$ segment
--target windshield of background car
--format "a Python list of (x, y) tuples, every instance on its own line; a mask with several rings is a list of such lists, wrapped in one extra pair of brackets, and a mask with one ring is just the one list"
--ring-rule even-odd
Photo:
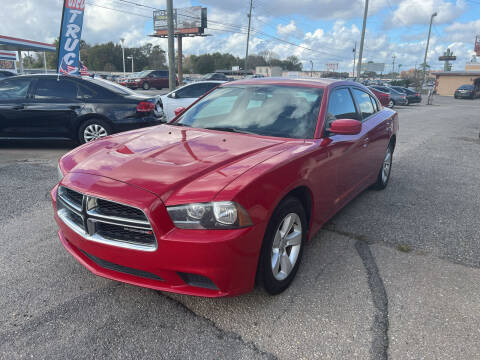
[(474, 89), (473, 85), (463, 85), (459, 87), (459, 89), (464, 90), (472, 90)]
[(313, 138), (316, 128), (324, 89), (299, 86), (265, 85), (239, 85), (218, 88), (197, 103), (180, 117), (176, 122), (185, 125), (200, 128), (227, 128), (233, 131), (252, 133), (260, 135), (291, 138)]

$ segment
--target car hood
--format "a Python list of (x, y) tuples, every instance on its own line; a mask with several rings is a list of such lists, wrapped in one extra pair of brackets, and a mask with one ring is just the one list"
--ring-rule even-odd
[(258, 136), (190, 128), (168, 125), (162, 125), (120, 134), (92, 142), (74, 150), (62, 158), (61, 165), (66, 172), (79, 172), (107, 177), (145, 189), (157, 195), (166, 203), (179, 203), (211, 201), (220, 190), (246, 171), (269, 158), (289, 148), (289, 141)]

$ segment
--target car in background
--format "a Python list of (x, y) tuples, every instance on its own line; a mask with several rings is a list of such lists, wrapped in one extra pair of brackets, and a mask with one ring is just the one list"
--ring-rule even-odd
[(389, 87), (377, 85), (372, 85), (371, 88), (384, 92), (388, 93), (390, 97), (390, 99), (388, 107), (392, 108), (393, 106), (398, 105), (408, 105), (408, 103), (406, 95), (395, 90)]
[(19, 139), (23, 138), (54, 139), (71, 139), (84, 143), (119, 132), (159, 124), (165, 121), (165, 117), (161, 107), (161, 100), (159, 96), (153, 97), (138, 94), (122, 86), (105, 80), (86, 77), (81, 78), (59, 75), (24, 75), (0, 80), (0, 139)]
[(406, 95), (407, 99), (407, 105), (411, 104), (420, 103), (421, 103), (422, 99), (421, 94), (415, 91), (405, 87), (396, 86), (392, 86), (390, 87), (397, 91)]
[(248, 75), (244, 78), (249, 79), (259, 78), (263, 78), (266, 77), (262, 74), (255, 74), (251, 75)]
[(160, 96), (163, 106), (163, 110), (168, 121), (169, 121), (176, 117), (175, 110), (180, 107), (186, 108), (192, 104), (197, 99), (221, 84), (225, 81), (199, 81), (188, 84), (173, 91), (165, 95)]
[(384, 92), (376, 89), (372, 87), (368, 87), (371, 92), (375, 95), (383, 106), (387, 106), (388, 107), (393, 108), (394, 104), (390, 102), (390, 97), (389, 93)]
[(0, 79), (2, 79), (8, 77), (16, 76), (17, 74), (7, 70), (0, 70)]
[(118, 79), (117, 82), (119, 84), (126, 87), (128, 80), (128, 79), (136, 77), (138, 73), (132, 73), (128, 75), (127, 75), (123, 77), (123, 76)]
[[(144, 90), (148, 90), (152, 88), (160, 89), (169, 87), (169, 74), (168, 70), (146, 70), (135, 74), (135, 76), (129, 77), (125, 83), (128, 88), (135, 89), (140, 88)], [(176, 84), (178, 87), (178, 77), (176, 80)]]
[(466, 84), (462, 85), (455, 91), (454, 96), (455, 99), (462, 98), (466, 98), (473, 99), (477, 97), (480, 97), (480, 88), (476, 89), (474, 85), (470, 84)]
[(68, 252), (93, 273), (107, 278), (153, 289), (191, 295), (214, 297), (233, 296), (251, 291), (257, 278), (269, 294), (277, 294), (285, 290), (295, 277), (308, 242), (327, 221), (364, 190), (372, 186), (379, 190), (387, 188), (398, 129), (398, 113), (380, 105), (371, 92), (360, 84), (347, 81), (276, 79), (267, 78), (224, 83), (203, 97), (170, 123), (148, 129), (129, 132), (99, 140), (64, 155), (59, 162), (59, 182), (50, 192), (60, 240)]
[(204, 75), (200, 80), (204, 81), (209, 80), (230, 81), (233, 80), (225, 75), (226, 74), (220, 73), (208, 73)]

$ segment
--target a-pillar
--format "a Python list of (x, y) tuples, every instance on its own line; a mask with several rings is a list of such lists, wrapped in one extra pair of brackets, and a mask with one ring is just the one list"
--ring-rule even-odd
[(182, 35), (180, 34), (179, 33), (177, 37), (178, 41), (178, 78), (179, 84), (180, 86), (183, 82), (183, 64), (182, 45)]

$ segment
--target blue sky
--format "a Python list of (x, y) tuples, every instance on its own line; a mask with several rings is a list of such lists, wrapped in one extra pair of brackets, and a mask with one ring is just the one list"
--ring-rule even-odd
[[(370, 0), (370, 5), (364, 56), (366, 60), (387, 63), (386, 72), (391, 70), (392, 55), (396, 56), (396, 64), (402, 64), (402, 71), (423, 61), (430, 14), (437, 10), (438, 15), (435, 19), (428, 61), (434, 68), (439, 69), (443, 66), (437, 59), (449, 46), (459, 58), (454, 64), (454, 70), (462, 70), (466, 62), (471, 59), (475, 35), (480, 33), (480, 0)], [(326, 63), (339, 63), (339, 70), (350, 71), (353, 64), (352, 49), (356, 40), (359, 44), (363, 13), (364, 0), (254, 0), (250, 54), (266, 50), (281, 58), (296, 54), (310, 70), (310, 61), (314, 61), (314, 70), (324, 70)], [(129, 0), (145, 6), (136, 6), (121, 0), (86, 0), (86, 13), (82, 38), (89, 43), (97, 43), (109, 41), (119, 42), (119, 38), (125, 38), (128, 46), (137, 46), (150, 41), (166, 49), (166, 40), (154, 39), (147, 36), (153, 32), (151, 18), (153, 10), (148, 7), (165, 8), (165, 0)], [(207, 32), (214, 36), (184, 40), (184, 53), (191, 54), (220, 51), (233, 53), (238, 56), (244, 56), (248, 7), (250, 0), (174, 0), (174, 6), (178, 8), (195, 5), (208, 7), (209, 28)], [(2, 5), (3, 10), (0, 16), (0, 34), (27, 38), (40, 41), (52, 41), (58, 34), (62, 4), (62, 0), (51, 0), (47, 2), (30, 0), (19, 0)]]

